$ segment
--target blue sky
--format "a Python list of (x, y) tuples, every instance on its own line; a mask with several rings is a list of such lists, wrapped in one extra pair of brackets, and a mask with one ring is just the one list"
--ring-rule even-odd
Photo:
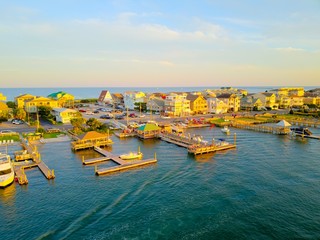
[(214, 0), (182, 1), (129, 1), (125, 0), (103, 1), (94, 0), (90, 1), (75, 0), (53, 1), (30, 1), (5, 0), (0, 2), (0, 87), (110, 87), (195, 86), (319, 86), (320, 74), (320, 0), (314, 0), (268, 0), (218, 1)]

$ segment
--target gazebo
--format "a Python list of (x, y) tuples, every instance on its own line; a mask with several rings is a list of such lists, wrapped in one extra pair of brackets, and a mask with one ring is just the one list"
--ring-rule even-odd
[(160, 128), (157, 124), (153, 123), (147, 123), (137, 128), (136, 133), (137, 131), (137, 136), (143, 139), (147, 139), (157, 137), (157, 136), (160, 132)]
[(291, 124), (289, 123), (285, 120), (282, 120), (275, 125), (281, 130), (282, 134), (286, 134), (290, 133), (291, 130), (290, 129)]
[(109, 134), (105, 134), (99, 133), (95, 131), (91, 131), (78, 136), (78, 140), (75, 141), (71, 143), (73, 151), (74, 150), (89, 148), (96, 146), (109, 146), (113, 144), (113, 141), (109, 138)]

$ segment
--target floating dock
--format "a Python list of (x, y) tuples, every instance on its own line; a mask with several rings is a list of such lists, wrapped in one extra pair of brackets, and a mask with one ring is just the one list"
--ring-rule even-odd
[(234, 144), (229, 143), (224, 141), (221, 141), (217, 143), (213, 143), (209, 144), (208, 142), (204, 141), (200, 138), (192, 138), (184, 135), (180, 135), (168, 133), (161, 133), (159, 136), (162, 140), (183, 147), (187, 148), (189, 153), (196, 154), (194, 155), (208, 153), (236, 148), (236, 135), (234, 135)]
[(155, 155), (154, 159), (138, 160), (124, 160), (117, 156), (99, 147), (95, 146), (94, 149), (96, 151), (103, 155), (104, 157), (82, 160), (83, 164), (86, 165), (93, 164), (109, 160), (111, 160), (119, 165), (117, 166), (110, 167), (98, 169), (97, 164), (95, 167), (95, 174), (100, 175), (111, 173), (115, 172), (129, 169), (146, 165), (152, 164), (157, 162), (156, 156)]
[(32, 162), (20, 163), (15, 165), (14, 169), (16, 177), (20, 185), (28, 184), (28, 180), (24, 170), (28, 168), (38, 167), (39, 169), (48, 180), (50, 179), (54, 179), (55, 177), (54, 170), (50, 170), (46, 164), (42, 161), (41, 162), (41, 157), (35, 146), (29, 143), (23, 138), (21, 136), (21, 143), (23, 147), (31, 157), (32, 158)]

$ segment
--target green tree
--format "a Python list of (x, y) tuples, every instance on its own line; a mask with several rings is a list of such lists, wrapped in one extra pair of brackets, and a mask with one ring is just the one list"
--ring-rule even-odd
[(50, 119), (51, 117), (51, 113), (52, 109), (51, 107), (43, 106), (39, 106), (38, 108), (38, 112), (40, 116), (41, 117), (46, 119)]
[(87, 121), (82, 117), (77, 117), (79, 118), (74, 118), (70, 120), (70, 124), (71, 123), (73, 127), (73, 131), (76, 133), (82, 132), (81, 131), (83, 127), (81, 126)]
[(96, 130), (100, 129), (103, 124), (98, 120), (94, 118), (91, 118), (86, 121), (86, 125), (90, 127), (92, 130)]
[(19, 119), (25, 119), (27, 114), (25, 110), (22, 108), (14, 108), (13, 111), (13, 117)]
[(6, 102), (6, 103), (8, 107), (13, 109), (17, 107), (16, 106), (15, 102), (11, 101), (10, 101)]

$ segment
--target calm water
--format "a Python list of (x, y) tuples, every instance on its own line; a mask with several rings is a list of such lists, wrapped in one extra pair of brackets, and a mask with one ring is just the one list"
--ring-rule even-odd
[[(205, 89), (216, 89), (221, 87), (210, 86), (212, 87), (169, 87), (149, 88), (143, 87), (129, 88), (121, 87), (117, 88), (113, 87), (113, 88), (108, 87), (102, 88), (97, 87), (83, 88), (0, 88), (0, 92), (4, 94), (7, 98), (7, 101), (13, 101), (16, 96), (27, 93), (32, 94), (38, 96), (46, 96), (52, 93), (60, 91), (64, 91), (70, 93), (74, 95), (76, 99), (94, 98), (98, 98), (102, 90), (108, 90), (112, 93), (123, 93), (126, 91), (132, 90), (138, 91), (142, 91), (146, 93), (157, 92), (165, 92), (163, 93), (178, 91), (176, 92), (183, 91), (201, 91)], [(278, 87), (267, 86), (265, 87), (243, 87), (239, 86), (234, 88), (247, 89), (251, 93), (264, 92), (264, 91), (273, 89)], [(303, 87), (307, 90), (313, 89), (317, 87)]]
[[(156, 151), (159, 163), (150, 166), (105, 176), (94, 176), (94, 166), (82, 166), (81, 161), (82, 154), (86, 158), (98, 156), (91, 151), (80, 151), (75, 154), (71, 152), (69, 143), (55, 143), (38, 146), (43, 158), (49, 167), (55, 169), (56, 177), (54, 181), (47, 181), (37, 169), (27, 171), (29, 186), (20, 186), (15, 183), (8, 188), (0, 190), (0, 239), (298, 239), (320, 239), (320, 175), (319, 140), (296, 140), (289, 137), (232, 129), (232, 133), (237, 132), (237, 149), (214, 154), (208, 154), (195, 157), (188, 154), (186, 149), (158, 140), (142, 141), (134, 138), (123, 140), (113, 137), (115, 143), (111, 150), (115, 153), (121, 153), (136, 149), (140, 146), (146, 158), (151, 158)], [(218, 128), (211, 129), (206, 128), (188, 131), (192, 134), (202, 134), (207, 139), (225, 137)], [(320, 129), (312, 129), (319, 136)], [(227, 137), (232, 143), (233, 134)], [(8, 148), (12, 152), (19, 147)]]

